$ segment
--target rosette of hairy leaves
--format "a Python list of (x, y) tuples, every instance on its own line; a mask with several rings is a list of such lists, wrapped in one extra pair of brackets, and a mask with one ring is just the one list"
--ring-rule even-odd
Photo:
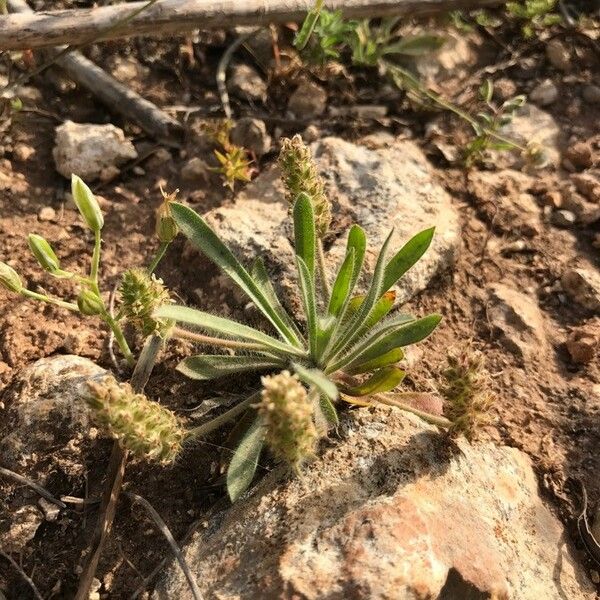
[[(435, 329), (442, 316), (434, 314), (419, 318), (393, 311), (395, 295), (391, 288), (420, 258), (430, 245), (434, 232), (433, 228), (418, 233), (393, 254), (389, 253), (392, 233), (384, 243), (365, 294), (356, 294), (355, 289), (362, 272), (367, 243), (365, 232), (356, 224), (349, 230), (345, 254), (325, 302), (316, 295), (322, 270), (316, 268), (318, 238), (312, 199), (305, 193), (300, 193), (293, 207), (296, 262), (300, 294), (304, 310), (304, 325), (288, 313), (277, 296), (262, 259), (258, 258), (250, 268), (243, 266), (201, 216), (182, 204), (172, 203), (171, 210), (180, 231), (245, 293), (272, 326), (274, 332), (268, 333), (231, 320), (185, 306), (163, 305), (154, 314), (155, 318), (175, 320), (177, 324), (173, 335), (194, 339), (205, 345), (233, 350), (232, 354), (201, 354), (187, 358), (177, 368), (193, 379), (208, 380), (242, 373), (289, 370), (305, 385), (314, 404), (312, 421), (320, 432), (337, 423), (335, 403), (342, 400), (357, 404), (357, 398), (390, 391), (400, 383), (405, 373), (397, 364), (403, 359), (403, 347), (423, 340)], [(250, 484), (265, 437), (264, 425), (259, 417), (241, 440), (231, 462), (236, 476), (227, 476), (230, 495), (235, 498)]]
[(119, 383), (112, 377), (108, 377), (99, 382), (87, 381), (89, 392), (85, 399), (92, 410), (96, 421), (110, 432), (127, 449), (140, 458), (167, 463), (173, 462), (180, 452), (186, 433), (176, 415), (158, 403), (150, 400), (143, 394), (135, 393), (128, 383)]
[(163, 284), (162, 280), (142, 269), (137, 268), (126, 271), (123, 275), (119, 290), (122, 305), (121, 313), (132, 325), (146, 336), (153, 334), (164, 336), (170, 325), (167, 319), (155, 318), (154, 313), (159, 307), (171, 302), (169, 292)]

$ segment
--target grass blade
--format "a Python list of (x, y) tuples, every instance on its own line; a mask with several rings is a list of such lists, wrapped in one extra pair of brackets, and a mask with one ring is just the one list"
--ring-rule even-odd
[(189, 378), (197, 380), (211, 380), (238, 373), (276, 368), (283, 368), (285, 365), (285, 361), (279, 361), (272, 357), (252, 356), (210, 355), (197, 355), (186, 358), (178, 364), (177, 370)]
[(355, 257), (352, 278), (348, 293), (350, 295), (354, 289), (362, 271), (366, 249), (367, 239), (364, 231), (359, 225), (352, 225), (348, 236), (346, 254), (353, 248)]
[(393, 390), (404, 378), (406, 374), (404, 371), (396, 367), (385, 367), (375, 372), (366, 382), (354, 387), (344, 389), (344, 393), (351, 396), (365, 396), (377, 393), (387, 392)]
[(299, 279), (299, 285), (303, 302), (306, 319), (309, 342), (309, 355), (314, 359), (316, 354), (318, 342), (318, 327), (316, 307), (316, 301), (313, 280), (304, 261), (300, 256), (296, 256)]
[(307, 368), (297, 363), (291, 365), (301, 381), (307, 385), (316, 388), (324, 395), (331, 400), (336, 400), (338, 396), (338, 390), (336, 385), (320, 370)]
[(318, 20), (325, 0), (316, 0), (314, 8), (309, 11), (305, 19), (299, 32), (297, 33), (293, 42), (294, 46), (298, 51), (302, 51), (308, 43)]
[(304, 340), (302, 335), (296, 324), (281, 303), (270, 280), (265, 264), (262, 258), (258, 257), (254, 262), (251, 269), (252, 278), (259, 287), (281, 319), (284, 322), (299, 344), (303, 344)]
[(232, 320), (217, 316), (192, 308), (176, 305), (163, 305), (154, 313), (157, 318), (165, 318), (188, 324), (233, 339), (255, 342), (264, 346), (266, 351), (271, 351), (298, 356), (305, 356), (304, 352), (290, 345), (280, 341), (260, 331)]
[(346, 368), (345, 371), (350, 374), (358, 374), (367, 373), (378, 369), (396, 364), (404, 358), (404, 352), (402, 348), (395, 348), (373, 359), (357, 364), (350, 368)]
[(294, 234), (296, 255), (302, 258), (307, 267), (313, 282), (314, 282), (315, 263), (316, 253), (316, 234), (314, 218), (314, 214), (310, 197), (305, 193), (300, 193), (295, 202), (293, 210), (294, 230)]
[(197, 248), (202, 251), (205, 255), (240, 287), (256, 305), (282, 336), (286, 340), (295, 345), (300, 345), (293, 334), (287, 327), (256, 283), (252, 279), (250, 275), (233, 254), (223, 243), (212, 229), (208, 225), (203, 218), (190, 208), (173, 201), (170, 205), (172, 214), (180, 229)]
[(348, 301), (354, 269), (355, 255), (355, 250), (350, 248), (340, 268), (333, 286), (327, 312), (331, 315), (337, 316)]
[(242, 438), (233, 455), (227, 471), (226, 481), (228, 494), (233, 503), (247, 490), (252, 482), (264, 443), (265, 433), (265, 429), (261, 418), (257, 417), (252, 423), (245, 434)]
[(382, 288), (382, 291), (388, 291), (423, 255), (429, 247), (432, 241), (435, 230), (434, 226), (417, 234), (404, 245), (389, 262), (385, 269), (385, 275)]

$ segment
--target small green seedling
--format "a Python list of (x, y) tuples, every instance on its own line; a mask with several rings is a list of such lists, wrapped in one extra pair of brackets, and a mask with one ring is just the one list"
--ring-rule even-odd
[(51, 244), (41, 236), (33, 233), (28, 236), (29, 248), (39, 264), (49, 275), (57, 279), (65, 279), (78, 283), (79, 291), (74, 301), (56, 297), (28, 289), (17, 272), (6, 263), (0, 261), (0, 284), (7, 289), (24, 297), (55, 305), (85, 316), (97, 316), (108, 325), (124, 357), (131, 367), (135, 361), (124, 333), (122, 324), (128, 320), (145, 335), (155, 334), (165, 336), (169, 326), (168, 322), (154, 319), (153, 312), (161, 303), (170, 301), (168, 292), (161, 283), (152, 273), (166, 249), (177, 233), (176, 225), (170, 213), (171, 196), (165, 196), (165, 202), (159, 210), (157, 221), (157, 230), (161, 244), (158, 254), (149, 270), (129, 270), (124, 275), (120, 290), (122, 305), (117, 315), (113, 316), (106, 305), (99, 286), (102, 234), (104, 219), (98, 202), (91, 190), (78, 176), (73, 175), (71, 183), (72, 196), (86, 226), (94, 234), (94, 243), (90, 261), (89, 273), (77, 273), (63, 269)]
[(523, 22), (522, 27), (523, 36), (526, 38), (533, 38), (539, 30), (562, 22), (562, 16), (554, 11), (558, 0), (524, 0), (517, 2), (518, 1), (507, 2), (506, 7), (509, 16)]
[[(434, 235), (433, 228), (418, 233), (389, 258), (390, 234), (381, 248), (367, 293), (355, 295), (367, 250), (366, 234), (360, 226), (354, 225), (349, 231), (345, 256), (331, 285), (327, 278), (322, 257), (322, 238), (328, 230), (330, 207), (308, 150), (298, 137), (284, 142), (280, 163), (292, 207), (298, 285), (304, 309), (304, 327), (285, 309), (268, 277), (263, 259), (259, 256), (249, 270), (243, 266), (201, 216), (185, 205), (173, 203), (170, 209), (180, 231), (248, 296), (270, 324), (276, 336), (232, 320), (186, 306), (163, 305), (155, 313), (155, 317), (177, 322), (172, 335), (194, 340), (203, 345), (226, 349), (227, 353), (198, 354), (184, 360), (177, 369), (192, 379), (206, 381), (256, 371), (281, 371), (280, 375), (263, 379), (264, 391), (252, 395), (211, 423), (203, 425), (190, 435), (200, 435), (247, 411), (253, 414), (230, 463), (227, 480), (230, 497), (237, 498), (250, 484), (265, 440), (278, 456), (285, 458), (297, 468), (309, 454), (316, 438), (338, 422), (336, 403), (342, 400), (355, 404), (364, 402), (361, 397), (382, 401), (382, 395), (400, 384), (406, 373), (397, 365), (403, 358), (403, 348), (426, 338), (440, 322), (441, 316), (434, 314), (420, 318), (393, 311), (395, 298), (392, 287), (425, 253)], [(431, 416), (433, 422), (447, 426), (448, 420)]]

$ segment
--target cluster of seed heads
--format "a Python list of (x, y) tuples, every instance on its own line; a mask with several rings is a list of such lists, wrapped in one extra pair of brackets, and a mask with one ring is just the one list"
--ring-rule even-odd
[(332, 219), (330, 202), (325, 194), (323, 180), (318, 172), (309, 148), (305, 145), (300, 135), (296, 135), (290, 139), (284, 139), (279, 157), (279, 163), (282, 173), (282, 179), (287, 191), (287, 199), (292, 206), (300, 193), (305, 193), (311, 198), (313, 209), (317, 234), (321, 238), (327, 233)]
[(143, 394), (136, 394), (128, 383), (117, 383), (114, 378), (109, 376), (98, 383), (93, 381), (87, 383), (89, 390), (86, 400), (94, 412), (95, 420), (112, 434), (127, 449), (139, 458), (164, 463), (172, 463), (180, 452), (186, 433), (179, 420), (175, 414), (158, 403), (150, 400)]
[(446, 415), (453, 423), (451, 431), (457, 434), (463, 434), (469, 439), (473, 438), (478, 428), (489, 420), (489, 410), (494, 398), (489, 389), (489, 375), (485, 368), (485, 362), (484, 355), (480, 352), (467, 348), (457, 353), (450, 353), (447, 358), (448, 366), (442, 373), (445, 381), (442, 392), (447, 401)]
[(289, 371), (285, 370), (276, 375), (262, 377), (262, 385), (261, 400), (257, 407), (266, 429), (266, 440), (273, 453), (279, 458), (283, 459), (297, 470), (307, 458), (314, 455), (315, 447), (318, 437), (317, 431), (313, 420), (313, 404), (306, 390), (295, 375), (291, 375)]
[(162, 280), (142, 269), (130, 269), (123, 274), (119, 290), (122, 303), (121, 310), (126, 319), (146, 336), (153, 334), (164, 336), (169, 327), (169, 323), (164, 320), (154, 318), (153, 313), (162, 305), (171, 302), (168, 290), (163, 284)]

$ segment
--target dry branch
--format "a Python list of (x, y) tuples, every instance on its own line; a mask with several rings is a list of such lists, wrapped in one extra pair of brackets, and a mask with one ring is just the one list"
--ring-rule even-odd
[[(159, 140), (167, 142), (176, 138), (181, 126), (178, 121), (161, 110), (155, 105), (127, 87), (115, 79), (79, 52), (75, 51), (64, 53), (63, 47), (48, 51), (49, 57), (56, 57), (54, 62), (63, 69), (72, 80), (91, 93), (110, 109), (137, 124), (149, 135)], [(9, 0), (8, 4), (15, 16), (29, 16), (34, 14), (24, 0)], [(3, 31), (1, 20), (0, 31)]]
[[(161, 0), (115, 30), (114, 24), (142, 6), (145, 2), (126, 2), (119, 4), (88, 9), (76, 9), (40, 12), (32, 14), (17, 14), (0, 17), (0, 49), (23, 49), (53, 46), (64, 44), (77, 45), (102, 40), (144, 35), (151, 36), (182, 33), (193, 29), (228, 28), (239, 25), (260, 25), (295, 21), (300, 22), (315, 2), (311, 0)], [(392, 15), (413, 17), (461, 9), (471, 9), (501, 5), (504, 0), (329, 0), (324, 3), (328, 9), (342, 9), (346, 17), (370, 17)]]

